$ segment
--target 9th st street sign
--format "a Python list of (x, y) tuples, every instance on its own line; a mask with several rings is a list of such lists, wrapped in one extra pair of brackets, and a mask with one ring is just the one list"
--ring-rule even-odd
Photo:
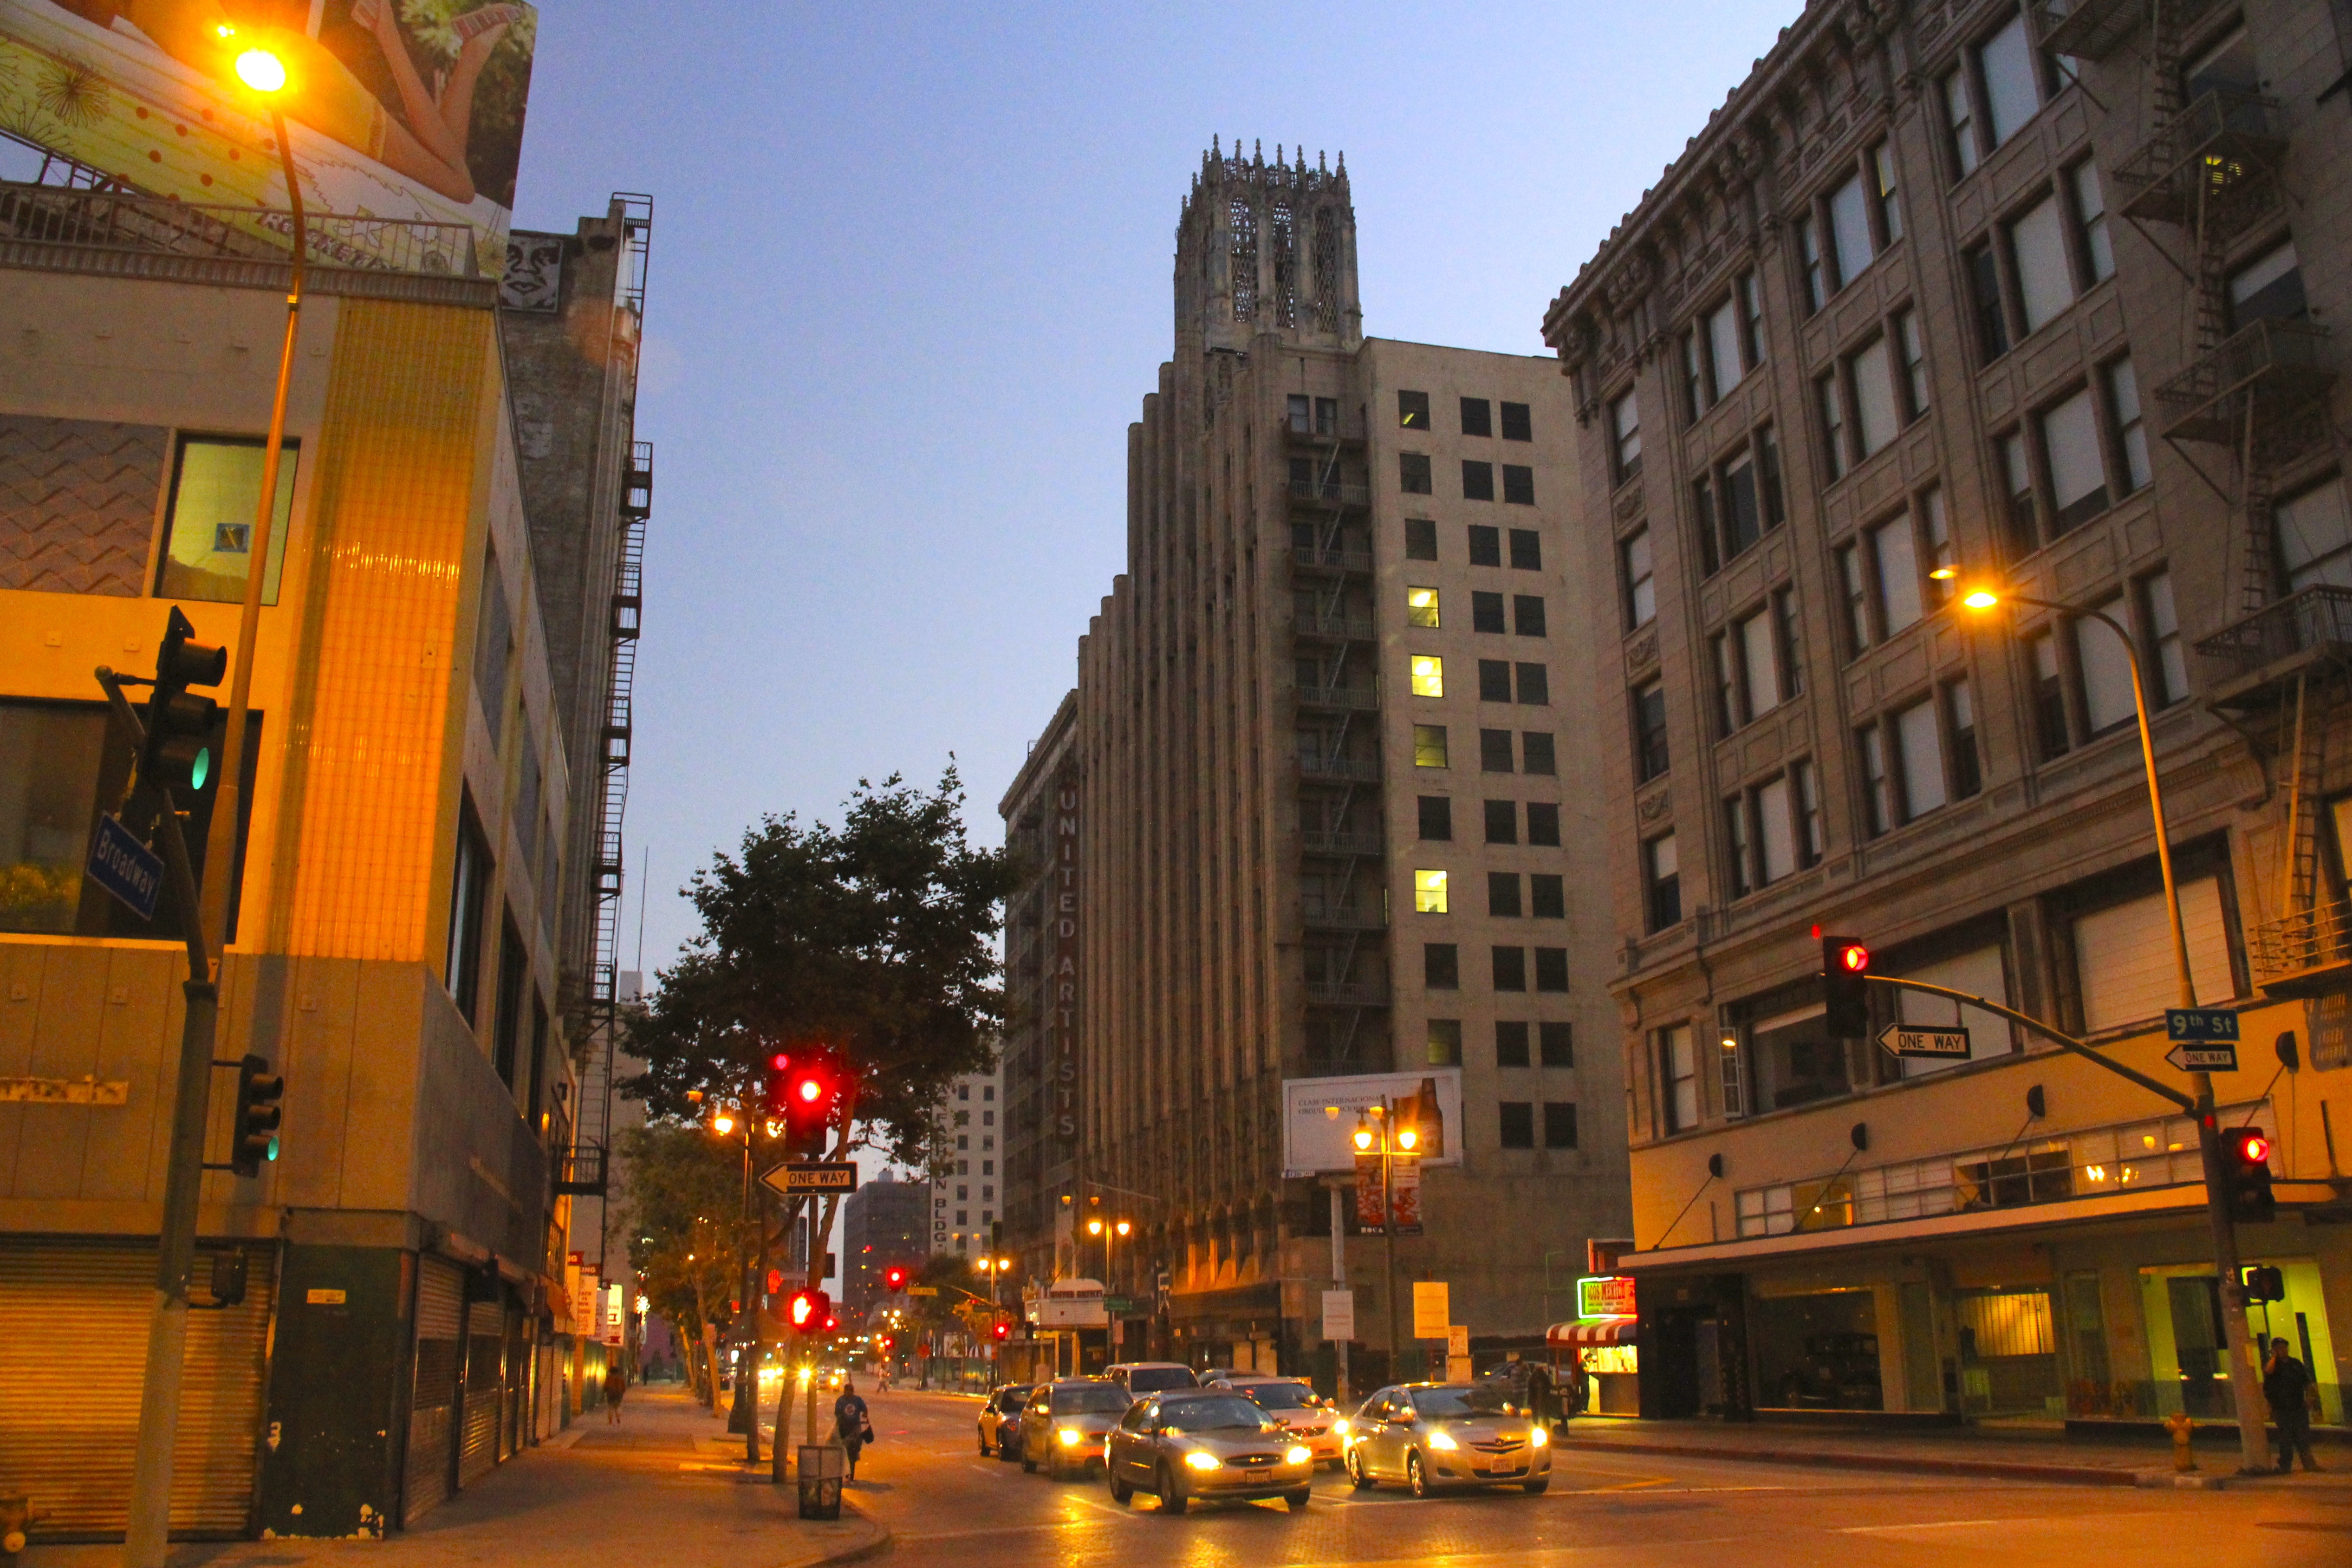
[(2175, 1043), (2165, 1058), (2176, 1070), (2186, 1072), (2238, 1071), (2237, 1046), (2240, 1037), (2239, 1015), (2231, 1008), (2168, 1008), (2166, 1013), (2168, 1038)]

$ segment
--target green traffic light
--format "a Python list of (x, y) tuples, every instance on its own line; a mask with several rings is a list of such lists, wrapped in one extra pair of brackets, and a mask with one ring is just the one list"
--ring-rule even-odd
[(189, 772), (190, 787), (198, 792), (204, 789), (209, 777), (211, 763), (211, 753), (208, 746), (198, 750), (191, 764)]
[(279, 1152), (279, 1140), (276, 1135), (272, 1135), (268, 1142), (266, 1159), (271, 1162), (277, 1162)]

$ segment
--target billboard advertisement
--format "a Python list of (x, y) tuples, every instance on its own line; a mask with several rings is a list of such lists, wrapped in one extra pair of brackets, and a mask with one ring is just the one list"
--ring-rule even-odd
[[(1456, 1130), (1463, 1128), (1461, 1070), (1457, 1068), (1284, 1080), (1283, 1165), (1286, 1178), (1348, 1173), (1356, 1169), (1356, 1152), (1351, 1139), (1360, 1111), (1416, 1094), (1424, 1079), (1434, 1079), (1445, 1126)], [(1417, 1165), (1454, 1167), (1461, 1163), (1459, 1133), (1448, 1141), (1444, 1156), (1413, 1162)]]
[[(534, 6), (472, 0), (0, 0), (0, 132), (150, 195), (235, 213), (282, 212), (288, 205), (269, 110), (273, 100), (285, 119), (306, 202), (313, 211), (383, 221), (457, 225), (472, 235), (475, 272), (497, 277), (504, 263), (535, 40)], [(334, 253), (319, 258), (355, 266), (392, 265), (394, 245), (413, 258), (415, 236), (383, 232), (378, 255), (367, 226), (336, 226)], [(235, 59), (257, 46), (286, 62), (287, 88), (267, 100), (236, 79)], [(257, 217), (247, 227), (285, 229)]]

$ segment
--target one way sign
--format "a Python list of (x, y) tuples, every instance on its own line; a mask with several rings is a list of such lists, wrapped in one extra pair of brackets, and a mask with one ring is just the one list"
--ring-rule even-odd
[(1881, 1047), (1898, 1057), (1967, 1060), (1970, 1055), (1970, 1034), (1966, 1026), (1949, 1027), (1916, 1026), (1892, 1023), (1882, 1030), (1876, 1039)]
[(2191, 1045), (2176, 1045), (2168, 1052), (2165, 1060), (2177, 1070), (2187, 1072), (2236, 1072), (2239, 1068), (2236, 1043), (2232, 1042), (2214, 1042)]

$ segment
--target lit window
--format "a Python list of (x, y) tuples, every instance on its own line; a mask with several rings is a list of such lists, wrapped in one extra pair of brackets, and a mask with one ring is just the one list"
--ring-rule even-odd
[(1436, 698), (1444, 696), (1443, 658), (1435, 656), (1411, 656), (1410, 663), (1412, 693), (1416, 696)]
[(1414, 763), (1417, 767), (1444, 768), (1448, 767), (1446, 729), (1441, 725), (1414, 725), (1413, 730)]
[[(265, 452), (264, 442), (192, 437), (182, 440), (173, 479), (167, 543), (157, 589), (159, 597), (240, 604), (244, 597), (252, 527), (258, 500)], [(263, 603), (276, 605), (289, 524), (298, 451), (289, 440), (281, 456)]]
[(1440, 591), (1433, 587), (1409, 586), (1407, 592), (1408, 623), (1415, 626), (1433, 629), (1440, 626)]
[(1413, 873), (1415, 906), (1417, 913), (1448, 913), (1447, 897), (1448, 873), (1442, 869), (1416, 869)]

